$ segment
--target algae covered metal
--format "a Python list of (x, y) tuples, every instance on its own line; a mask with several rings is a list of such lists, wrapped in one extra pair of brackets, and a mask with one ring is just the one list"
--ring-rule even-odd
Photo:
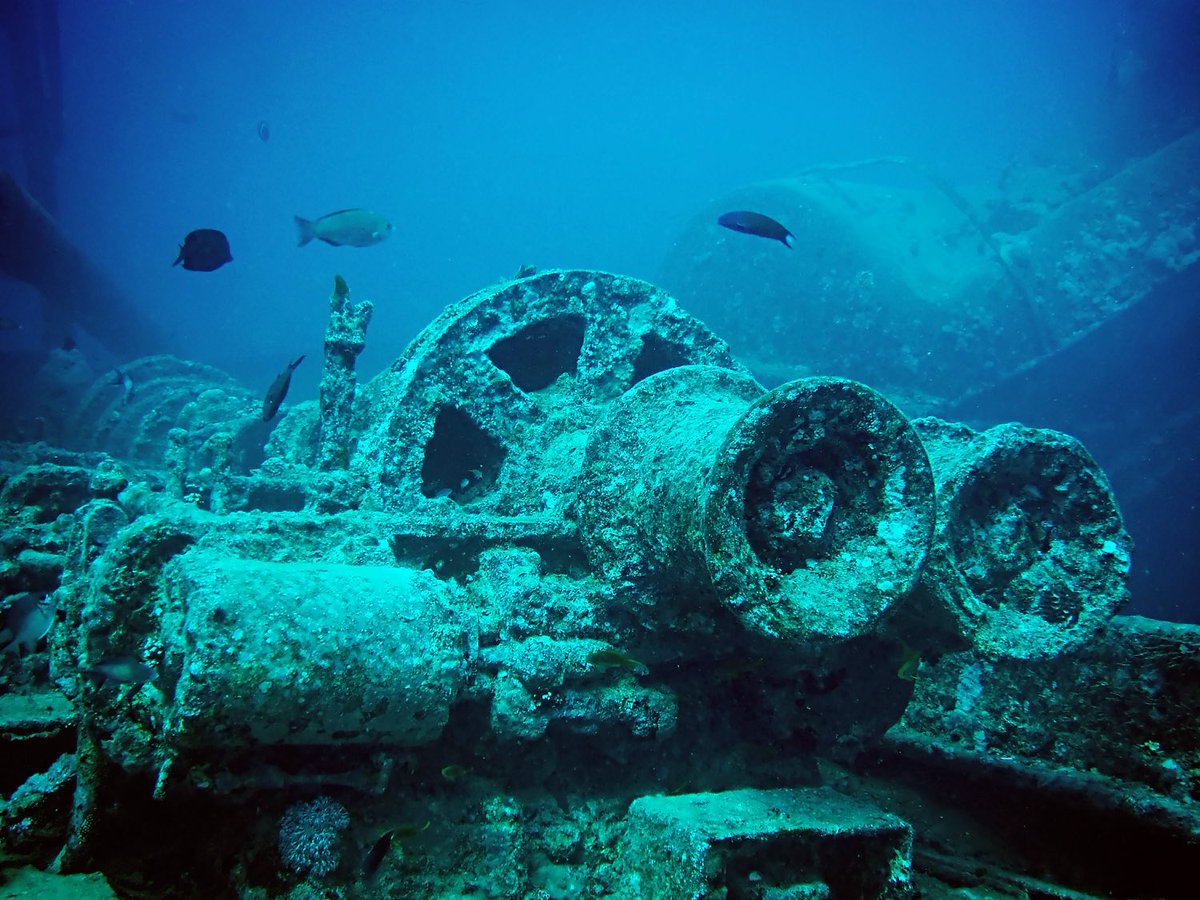
[(911, 637), (933, 647), (941, 640), (966, 640), (984, 655), (1026, 658), (1055, 656), (1092, 638), (1125, 603), (1132, 548), (1106, 477), (1079, 442), (1061, 433), (1007, 423), (977, 434), (967, 427), (930, 418), (913, 423), (934, 462), (939, 501), (936, 537), (927, 572), (907, 611)]
[(723, 370), (682, 367), (659, 374), (629, 391), (592, 433), (580, 497), (584, 528), (595, 559), (617, 578), (670, 586), (686, 581), (697, 591), (715, 594), (749, 629), (800, 643), (845, 640), (868, 632), (893, 603), (907, 595), (920, 574), (932, 538), (934, 502), (932, 475), (922, 445), (904, 416), (882, 396), (861, 385), (841, 379), (804, 379), (767, 392), (749, 379)]
[(597, 415), (631, 386), (658, 371), (690, 363), (737, 368), (727, 346), (659, 289), (636, 279), (595, 272), (550, 270), (489, 287), (451, 306), (411, 344), (401, 357), (363, 389), (363, 429), (351, 467), (365, 479), (372, 504), (392, 511), (438, 509), (427, 501), (448, 500), (473, 512), (560, 518), (573, 497), (587, 434)]
[[(339, 278), (331, 296), (320, 403), (301, 400), (263, 424), (256, 397), (211, 371), (163, 357), (132, 364), (145, 398), (122, 404), (98, 379), (80, 395), (79, 450), (14, 450), (0, 490), (8, 552), (0, 572), (7, 594), (40, 590), (54, 596), (55, 626), (26, 658), (5, 661), (9, 693), (68, 697), (42, 728), (73, 750), (48, 772), (29, 772), (0, 829), (12, 851), (64, 871), (127, 867), (102, 837), (140, 814), (166, 827), (180, 815), (219, 818), (213, 837), (242, 868), (204, 874), (205, 884), (271, 892), (337, 889), (409, 895), (689, 896), (714, 890), (778, 896), (906, 896), (913, 890), (913, 824), (821, 768), (880, 746), (916, 696), (909, 729), (929, 728), (941, 678), (1055, 657), (1093, 642), (1123, 601), (1129, 546), (1107, 483), (1083, 449), (1065, 435), (1008, 425), (977, 434), (964, 426), (908, 418), (882, 394), (852, 379), (808, 376), (767, 390), (734, 361), (728, 346), (660, 289), (632, 278), (581, 270), (524, 273), (453, 304), (386, 370), (361, 385), (354, 370), (372, 311)], [(653, 861), (688, 846), (670, 871)], [(40, 826), (22, 837), (17, 810)]]

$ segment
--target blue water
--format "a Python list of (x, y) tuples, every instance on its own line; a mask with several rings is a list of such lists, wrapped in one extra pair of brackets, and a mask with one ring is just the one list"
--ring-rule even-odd
[[(1119, 155), (1130, 134), (1105, 133), (1114, 54), (1129, 40), (1139, 5), (1112, 0), (981, 2), (416, 3), (61, 1), (64, 118), (57, 217), (85, 252), (102, 263), (193, 358), (224, 368), (248, 384), (266, 384), (295, 355), (318, 356), (333, 273), (343, 274), (357, 299), (372, 299), (376, 310), (360, 370), (365, 378), (384, 368), (445, 305), (526, 265), (602, 268), (654, 280), (662, 257), (697, 210), (738, 185), (788, 175), (809, 165), (887, 155), (913, 157), (962, 185), (993, 183), (1005, 165), (1108, 152)], [(1174, 619), (1200, 616), (1179, 599), (1200, 572), (1179, 533), (1197, 523), (1190, 487), (1169, 521), (1146, 520), (1134, 533), (1140, 544), (1176, 540), (1153, 564), (1170, 575), (1174, 600), (1157, 602), (1148, 583), (1140, 607)], [(391, 239), (374, 248), (297, 247), (293, 215), (312, 217), (355, 205), (378, 210), (396, 226)], [(221, 228), (230, 237), (234, 262), (211, 274), (170, 267), (184, 234), (199, 227)], [(40, 333), (36, 301), (23, 287), (4, 281), (0, 314), (23, 321), (22, 332), (0, 334), (3, 349), (59, 340)], [(1175, 20), (1185, 3), (1161, 2), (1139, 12), (1138, 28)], [(1189, 93), (1189, 57), (1178, 57), (1179, 77), (1159, 97), (1165, 105)], [(296, 372), (292, 398), (315, 397), (319, 365)], [(1161, 62), (1180, 52), (1169, 26), (1150, 45)], [(1043, 416), (1035, 424), (1073, 430), (1070, 410)], [(0, 140), (0, 164), (21, 173), (14, 143)], [(1035, 405), (996, 410), (999, 418), (1031, 416)], [(270, 140), (258, 136), (259, 122), (269, 123)]]
[[(382, 369), (444, 305), (529, 263), (541, 266), (587, 266), (652, 278), (670, 242), (701, 205), (735, 186), (831, 160), (900, 153), (929, 161), (957, 178), (986, 177), (1014, 156), (1055, 151), (1088, 127), (1099, 103), (1118, 17), (1113, 3), (904, 3), (887, 15), (874, 3), (584, 3), (569, 9), (560, 3), (113, 2), (61, 3), (66, 132), (61, 161), (61, 217), (66, 227), (202, 359), (260, 381), (297, 353), (319, 346), (331, 273), (342, 272), (356, 293), (377, 303), (363, 369)], [(391, 241), (368, 251), (315, 245), (296, 250), (292, 215), (312, 217), (354, 205), (374, 208), (394, 221)], [(197, 227), (218, 227), (230, 235), (235, 263), (210, 276), (170, 268), (182, 235)], [(312, 392), (318, 372), (298, 371), (296, 390)], [(260, 119), (270, 124), (269, 143), (255, 133)]]

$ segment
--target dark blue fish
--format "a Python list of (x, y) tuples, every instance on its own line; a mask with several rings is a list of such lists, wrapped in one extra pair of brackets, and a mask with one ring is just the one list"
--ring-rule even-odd
[(721, 225), (732, 230), (773, 240), (778, 240), (790, 249), (794, 246), (795, 237), (787, 228), (777, 221), (760, 213), (749, 211), (733, 211), (721, 215), (717, 221)]
[(180, 247), (178, 256), (173, 265), (182, 264), (184, 269), (192, 271), (213, 271), (228, 262), (233, 261), (227, 237), (220, 231), (215, 229), (198, 229), (189, 233)]
[(260, 120), (257, 125), (257, 133), (260, 139), (264, 142), (270, 141), (270, 129), (268, 123), (264, 120)]
[(278, 375), (269, 388), (264, 400), (262, 417), (264, 421), (270, 421), (278, 411), (287, 394), (290, 384), (291, 375), (294, 370), (303, 360), (306, 356), (302, 355), (288, 365), (286, 370)]

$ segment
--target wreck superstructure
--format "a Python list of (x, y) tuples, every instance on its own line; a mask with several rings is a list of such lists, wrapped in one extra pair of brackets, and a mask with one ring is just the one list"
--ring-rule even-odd
[[(1184, 853), (1198, 834), (1189, 802), (1198, 742), (1171, 744), (1177, 779), (1149, 779), (1166, 742), (1150, 739), (1109, 764), (1090, 755), (1109, 726), (1096, 706), (1088, 720), (1074, 696), (1033, 690), (1046, 671), (1104, 692), (1096, 667), (1123, 672), (1128, 714), (1151, 735), (1163, 711), (1138, 685), (1183, 692), (1195, 650), (1166, 651), (1157, 630), (1118, 618), (1132, 549), (1104, 475), (1080, 444), (1056, 432), (1008, 425), (982, 432), (934, 419), (911, 420), (881, 394), (847, 378), (805, 378), (765, 390), (738, 364), (727, 346), (658, 287), (605, 272), (547, 270), (494, 285), (448, 308), (387, 371), (358, 386), (353, 367), (371, 316), (340, 284), (333, 290), (321, 401), (290, 405), (272, 429), (258, 415), (259, 400), (217, 371), (164, 356), (128, 366), (138, 390), (127, 398), (103, 376), (76, 390), (76, 414), (55, 426), (65, 447), (13, 446), (0, 500), (6, 515), (4, 590), (50, 592), (58, 612), (47, 651), (11, 663), (6, 701), (25, 710), (4, 737), (29, 753), (3, 818), (7, 853), (66, 872), (101, 869), (117, 880), (133, 863), (106, 835), (133, 815), (161, 824), (163, 855), (191, 858), (168, 837), (170, 822), (222, 820), (216, 862), (188, 861), (197, 883), (282, 892), (299, 886), (414, 895), (690, 896), (831, 890), (834, 896), (906, 896), (914, 890), (913, 849), (927, 825), (871, 775), (873, 758), (908, 779), (937, 765), (1000, 790), (1051, 765), (1078, 770), (1056, 788), (1084, 806), (1126, 783), (1144, 792), (1146, 816), (1172, 811), (1163, 846)], [(347, 819), (306, 851), (277, 846), (275, 823), (318, 797), (334, 797)], [(1084, 718), (1073, 740), (1039, 744), (1032, 734), (1071, 709)], [(388, 830), (399, 845), (369, 877), (359, 866), (364, 850)], [(110, 660), (140, 660), (154, 678), (89, 678)], [(1007, 691), (1040, 698), (981, 719)]]

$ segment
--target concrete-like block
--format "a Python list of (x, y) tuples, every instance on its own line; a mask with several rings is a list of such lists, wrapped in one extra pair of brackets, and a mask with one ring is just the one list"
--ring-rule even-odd
[(824, 788), (744, 789), (718, 793), (642, 797), (631, 804), (622, 858), (631, 895), (664, 898), (700, 898), (734, 896), (899, 898), (909, 896), (913, 830), (908, 823), (869, 804)]

